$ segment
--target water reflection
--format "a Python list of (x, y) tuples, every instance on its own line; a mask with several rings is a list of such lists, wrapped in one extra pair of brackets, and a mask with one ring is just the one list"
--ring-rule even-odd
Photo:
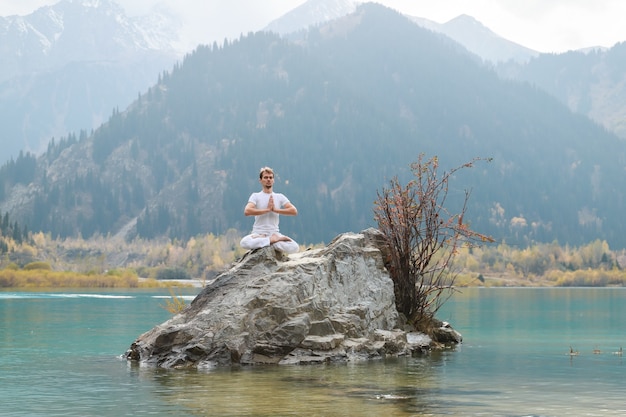
[(444, 365), (446, 352), (437, 352), (427, 356), (361, 363), (336, 365), (240, 367), (207, 371), (185, 370), (168, 370), (131, 366), (131, 372), (138, 374), (141, 379), (153, 381), (156, 385), (156, 392), (162, 400), (185, 409), (192, 415), (241, 416), (247, 415), (262, 416), (386, 416), (431, 415), (441, 408), (440, 397), (445, 388), (441, 386), (441, 379), (436, 376)]

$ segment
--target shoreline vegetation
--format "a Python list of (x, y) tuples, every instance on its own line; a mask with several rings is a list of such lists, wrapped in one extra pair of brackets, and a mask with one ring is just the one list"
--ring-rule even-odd
[[(207, 235), (197, 236), (185, 241), (173, 239), (151, 240), (137, 239), (129, 242), (113, 237), (53, 239), (48, 235), (37, 233), (19, 243), (0, 235), (7, 248), (0, 252), (0, 288), (42, 289), (47, 288), (151, 288), (181, 286), (201, 287), (231, 265), (246, 252), (239, 247), (240, 234), (232, 230), (221, 236)], [(537, 243), (524, 248), (510, 246), (503, 243), (470, 248), (461, 248), (456, 255), (453, 268), (454, 286), (459, 287), (559, 287), (576, 286), (605, 287), (626, 285), (626, 250), (611, 251), (606, 241), (597, 240), (581, 247), (560, 246), (557, 242), (546, 244)], [(323, 246), (323, 244), (303, 246), (301, 250)]]
[(139, 278), (130, 271), (124, 271), (119, 274), (85, 274), (69, 271), (31, 270), (27, 271), (6, 269), (0, 271), (0, 289), (26, 289), (77, 288), (128, 289), (154, 288), (191, 287), (204, 286), (196, 280), (185, 281), (181, 280), (172, 280), (160, 281), (152, 278), (146, 279)]
[(612, 251), (606, 241), (596, 240), (580, 247), (560, 246), (557, 242), (549, 243), (536, 243), (524, 248), (509, 246), (505, 244), (489, 245), (478, 248), (463, 248), (458, 254), (455, 260), (457, 277), (455, 281), (455, 286), (524, 287), (613, 287), (626, 285), (626, 249)]

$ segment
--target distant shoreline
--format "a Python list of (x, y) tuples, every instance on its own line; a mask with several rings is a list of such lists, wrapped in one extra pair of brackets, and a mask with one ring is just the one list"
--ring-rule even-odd
[[(181, 286), (188, 286), (196, 288), (202, 288), (207, 285), (210, 281), (198, 279), (167, 279), (163, 280), (156, 280), (157, 282), (162, 283), (168, 283), (173, 285), (171, 286), (176, 286), (177, 284)], [(151, 278), (150, 278), (138, 278), (139, 282), (155, 281)]]

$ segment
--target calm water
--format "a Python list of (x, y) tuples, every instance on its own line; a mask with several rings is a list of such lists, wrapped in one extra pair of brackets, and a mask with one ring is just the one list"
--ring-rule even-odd
[[(119, 357), (137, 336), (170, 316), (162, 307), (168, 292), (50, 292), (46, 293), (0, 292), (0, 415), (31, 416), (388, 416), (622, 416), (626, 414), (625, 382), (623, 357), (611, 353), (626, 345), (626, 289), (614, 289), (470, 289), (454, 296), (444, 307), (439, 318), (450, 321), (464, 336), (465, 342), (455, 350), (436, 353), (430, 356), (345, 365), (241, 368), (213, 371), (164, 371), (130, 365)], [(570, 346), (581, 353), (573, 358), (568, 354)]]

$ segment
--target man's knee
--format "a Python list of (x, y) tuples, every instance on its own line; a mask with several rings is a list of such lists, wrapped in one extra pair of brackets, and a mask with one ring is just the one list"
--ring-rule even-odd
[(247, 236), (246, 236), (242, 238), (240, 242), (240, 246), (245, 249), (251, 249), (251, 239)]
[(285, 253), (290, 254), (295, 253), (299, 251), (299, 246), (296, 241), (291, 240), (289, 241), (284, 241), (276, 242), (274, 245), (277, 249)]
[(248, 235), (241, 239), (240, 244), (242, 248), (250, 250), (268, 246), (270, 245), (269, 238), (267, 237), (255, 237), (251, 235)]

